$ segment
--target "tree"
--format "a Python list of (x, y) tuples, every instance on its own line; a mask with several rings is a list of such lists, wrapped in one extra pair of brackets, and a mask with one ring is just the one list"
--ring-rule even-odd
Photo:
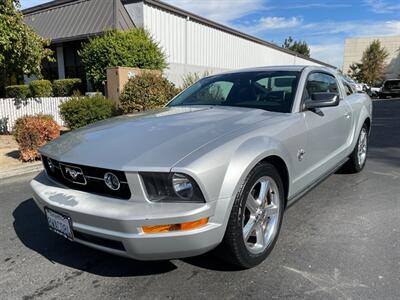
[(18, 76), (25, 75), (29, 76), (34, 75), (41, 78), (42, 61), (45, 59), (52, 61), (52, 51), (48, 48), (50, 41), (39, 36), (30, 28), (24, 23), (23, 16), (19, 10), (20, 6), (19, 0), (2, 0), (0, 7), (0, 94), (4, 91), (4, 87), (10, 80), (12, 76)]
[(362, 64), (360, 63), (353, 63), (349, 66), (348, 75), (356, 81), (363, 82), (363, 77), (361, 69), (362, 69)]
[(370, 85), (372, 85), (374, 82), (383, 80), (386, 63), (386, 60), (389, 55), (388, 51), (382, 46), (379, 40), (375, 40), (364, 50), (360, 63), (352, 64), (350, 67), (349, 75), (360, 82), (364, 82)]
[(310, 57), (310, 49), (308, 45), (305, 41), (294, 41), (292, 37), (290, 36), (287, 38), (286, 38), (282, 46), (282, 47), (298, 53), (307, 57)]
[(165, 56), (158, 44), (155, 42), (145, 30), (138, 28), (127, 31), (108, 31), (102, 36), (91, 39), (88, 43), (84, 44), (82, 49), (79, 53), (85, 66), (88, 79), (91, 81), (96, 89), (102, 89), (102, 83), (106, 78), (106, 68), (119, 66), (161, 70), (167, 66)]

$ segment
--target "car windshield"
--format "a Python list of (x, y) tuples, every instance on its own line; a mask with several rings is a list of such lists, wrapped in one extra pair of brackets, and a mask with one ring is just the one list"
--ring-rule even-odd
[(257, 108), (275, 112), (282, 112), (287, 113), (291, 112), (294, 98), (297, 88), (300, 72), (292, 71), (255, 71), (251, 72), (242, 72), (217, 75), (205, 78), (200, 80), (173, 99), (167, 106), (207, 105), (235, 106), (240, 107)]
[(400, 80), (389, 80), (391, 81), (386, 81), (384, 85), (386, 87), (384, 88), (395, 89), (400, 89)]

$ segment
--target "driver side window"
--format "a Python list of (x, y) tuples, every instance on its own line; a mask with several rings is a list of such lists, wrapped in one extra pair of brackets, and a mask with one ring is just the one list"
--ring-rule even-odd
[(304, 100), (312, 100), (312, 97), (311, 97), (313, 93), (335, 93), (339, 94), (339, 91), (337, 82), (334, 76), (324, 73), (314, 72), (316, 73), (311, 73), (308, 78), (304, 92), (304, 97), (303, 95)]

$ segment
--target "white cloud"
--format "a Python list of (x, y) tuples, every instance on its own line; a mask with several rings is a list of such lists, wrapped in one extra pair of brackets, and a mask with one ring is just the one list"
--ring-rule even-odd
[(301, 2), (302, 3), (297, 3), (281, 6), (277, 6), (269, 7), (269, 9), (278, 9), (282, 10), (283, 9), (287, 10), (292, 9), (303, 9), (322, 8), (330, 8), (328, 9), (337, 8), (342, 8), (351, 7), (354, 5), (347, 3), (327, 3), (309, 2), (305, 3)]
[(369, 5), (370, 10), (374, 12), (375, 13), (382, 14), (389, 13), (393, 13), (397, 12), (400, 8), (400, 4), (396, 3), (397, 4), (391, 3), (387, 2), (389, 1), (379, 0), (364, 0), (364, 2), (368, 7)]
[(260, 27), (260, 30), (282, 29), (287, 28), (292, 28), (298, 26), (302, 23), (302, 19), (301, 19), (297, 17), (286, 18), (282, 17), (261, 17), (257, 25), (258, 26)]
[(288, 18), (282, 17), (260, 17), (262, 18), (248, 22), (243, 22), (238, 25), (234, 25), (235, 28), (243, 32), (250, 34), (259, 34), (265, 32), (280, 31), (291, 28), (291, 29), (296, 28), (301, 26), (303, 22), (303, 19), (299, 17), (292, 17)]
[(349, 36), (379, 36), (396, 35), (400, 34), (400, 20), (390, 20), (388, 21), (357, 21), (335, 22), (327, 22), (311, 23), (305, 24), (298, 29), (306, 32), (308, 36), (319, 36), (326, 35), (345, 34)]
[(236, 20), (248, 15), (259, 11), (265, 9), (265, 1), (259, 0), (201, 0), (196, 1), (188, 0), (166, 0), (166, 2), (179, 8), (187, 10), (191, 12), (210, 19), (214, 21), (223, 23), (227, 24), (231, 21)]
[(335, 66), (341, 69), (343, 64), (344, 45), (342, 41), (334, 41), (330, 42), (326, 42), (321, 44), (313, 44), (309, 45), (312, 58), (318, 59), (327, 63)]

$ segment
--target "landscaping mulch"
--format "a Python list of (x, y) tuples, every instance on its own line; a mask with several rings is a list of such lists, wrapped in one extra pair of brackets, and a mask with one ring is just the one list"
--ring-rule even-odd
[(36, 169), (41, 166), (41, 161), (29, 162), (22, 162), (19, 158), (19, 153), (18, 146), (14, 139), (13, 135), (0, 135), (0, 178), (8, 177), (8, 175), (15, 174), (19, 174), (27, 172)]

